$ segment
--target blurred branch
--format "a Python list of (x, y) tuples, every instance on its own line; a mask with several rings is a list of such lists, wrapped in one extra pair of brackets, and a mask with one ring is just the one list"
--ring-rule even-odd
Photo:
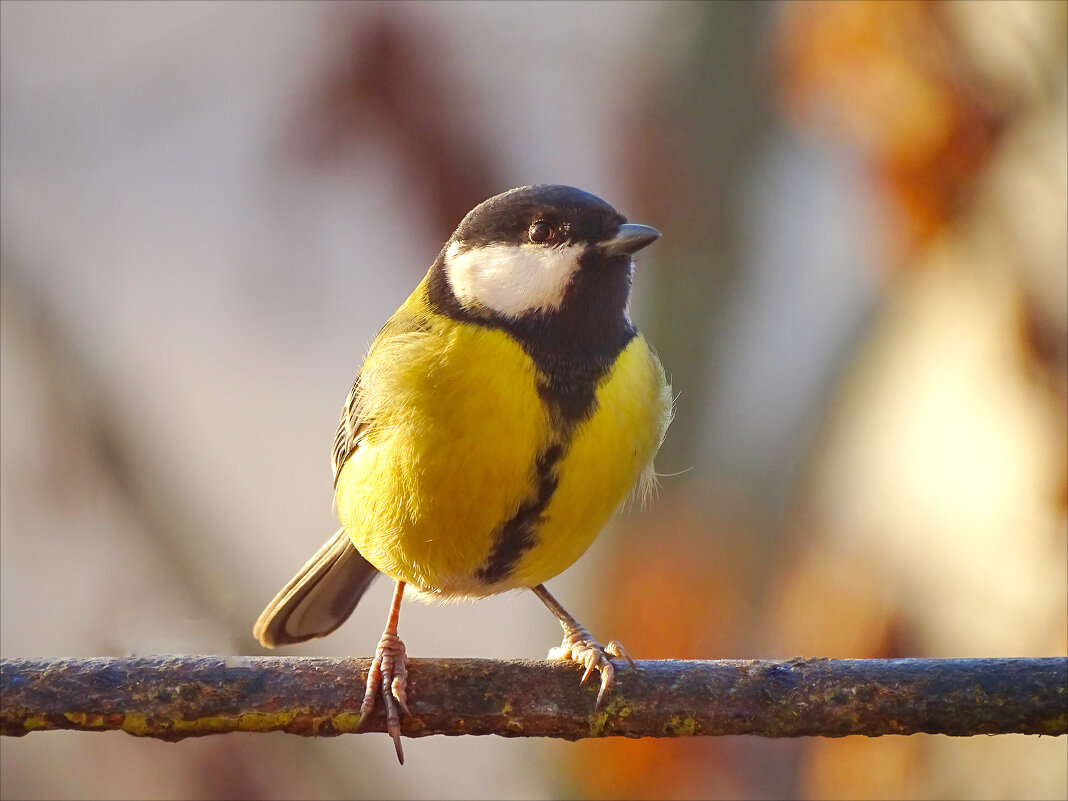
[[(602, 710), (593, 711), (596, 680), (580, 686), (580, 669), (566, 663), (472, 659), (411, 660), (407, 692), (412, 715), (401, 720), (405, 736), (480, 734), (574, 739), (609, 736), (646, 737), (741, 734), (775, 737), (940, 733), (954, 735), (1013, 733), (1058, 735), (1068, 733), (1068, 658), (977, 659), (644, 661), (640, 672), (620, 668)], [(115, 730), (167, 740), (217, 733), (281, 731), (308, 736), (328, 736), (355, 731), (369, 658), (162, 656), (121, 658), (0, 660), (0, 734), (16, 736), (45, 729)], [(363, 730), (384, 731), (381, 704)]]

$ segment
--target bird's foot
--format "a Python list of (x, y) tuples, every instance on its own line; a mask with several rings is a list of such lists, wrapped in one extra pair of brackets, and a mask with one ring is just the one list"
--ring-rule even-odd
[(380, 693), (385, 702), (387, 730), (394, 742), (398, 759), (403, 765), (404, 757), (400, 737), (400, 719), (398, 708), (406, 715), (411, 715), (406, 703), (406, 681), (408, 660), (404, 644), (396, 634), (387, 630), (381, 638), (368, 674), (365, 696), (360, 709), (360, 718), (357, 724), (357, 730), (375, 707), (376, 696)]
[(548, 658), (554, 660), (573, 661), (586, 668), (581, 681), (585, 682), (594, 669), (600, 673), (601, 683), (594, 709), (599, 709), (605, 693), (614, 681), (615, 668), (611, 661), (612, 657), (625, 659), (633, 669), (638, 667), (619, 642), (614, 640), (603, 646), (596, 642), (583, 626), (565, 627), (565, 634), (561, 645), (550, 650)]

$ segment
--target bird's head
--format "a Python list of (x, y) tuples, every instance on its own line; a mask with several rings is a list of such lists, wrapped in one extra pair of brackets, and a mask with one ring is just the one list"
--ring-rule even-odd
[(632, 254), (659, 238), (660, 232), (648, 226), (628, 223), (625, 217), (600, 198), (576, 188), (559, 185), (540, 185), (517, 188), (485, 200), (469, 212), (446, 244), (439, 262), (454, 299), (467, 314), (507, 321), (551, 318), (576, 315), (625, 320), (631, 280)]

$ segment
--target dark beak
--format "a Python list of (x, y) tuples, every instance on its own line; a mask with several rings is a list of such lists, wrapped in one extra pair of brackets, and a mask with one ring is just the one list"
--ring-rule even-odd
[(661, 234), (658, 230), (649, 226), (637, 224), (625, 224), (620, 227), (616, 235), (611, 239), (601, 242), (599, 246), (604, 254), (608, 256), (625, 255), (633, 254), (660, 238)]

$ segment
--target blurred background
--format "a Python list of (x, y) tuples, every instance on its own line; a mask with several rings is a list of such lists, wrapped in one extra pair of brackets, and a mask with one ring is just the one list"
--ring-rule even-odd
[[(511, 186), (554, 181), (586, 188), (665, 236), (639, 260), (633, 315), (658, 350), (678, 394), (677, 413), (658, 462), (664, 488), (651, 508), (622, 514), (581, 561), (549, 586), (600, 639), (620, 638), (637, 658), (1049, 656), (1067, 653), (1068, 127), (1065, 2), (729, 3), (3, 3), (0, 7), (0, 224), (0, 649), (4, 657), (176, 653), (259, 654), (250, 627), (264, 605), (333, 530), (329, 452), (339, 411), (371, 337), (416, 284), (467, 209)], [(443, 737), (407, 741), (403, 770), (384, 735), (312, 740), (280, 734), (213, 737), (173, 745), (111, 734), (50, 733), (0, 741), (3, 798), (1066, 798), (1068, 738), (922, 736), (771, 741), (754, 738), (566, 742)], [(559, 639), (559, 625), (528, 592), (443, 608), (406, 604), (401, 630), (412, 656), (542, 657)], [(342, 630), (288, 654), (370, 655), (385, 621), (390, 586), (379, 581)]]

